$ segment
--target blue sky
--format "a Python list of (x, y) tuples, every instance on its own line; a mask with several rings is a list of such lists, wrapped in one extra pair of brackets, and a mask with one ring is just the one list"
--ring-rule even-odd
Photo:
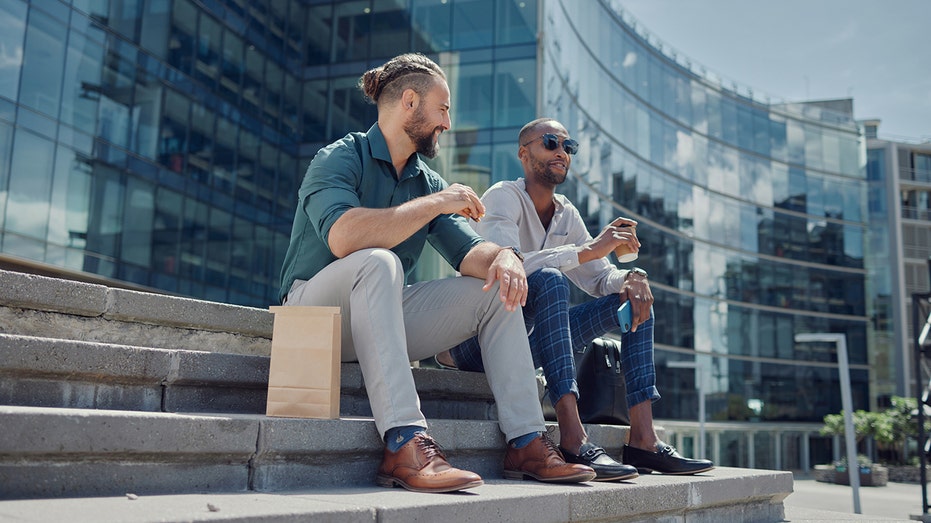
[(854, 115), (857, 119), (880, 118), (880, 138), (931, 142), (931, 0), (620, 0), (621, 5), (650, 33), (683, 55), (725, 79), (768, 95), (774, 100), (797, 101), (853, 97)]

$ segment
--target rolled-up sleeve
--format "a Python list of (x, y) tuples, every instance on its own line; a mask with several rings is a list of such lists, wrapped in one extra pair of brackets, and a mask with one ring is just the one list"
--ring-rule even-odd
[(344, 146), (331, 146), (320, 151), (310, 165), (298, 193), (302, 208), (321, 239), (328, 244), (328, 235), (334, 223), (349, 209), (362, 206), (357, 191), (362, 168), (358, 154)]
[(455, 270), (459, 271), (461, 263), (471, 249), (484, 241), (468, 224), (464, 217), (452, 214), (439, 215), (430, 223), (429, 242), (434, 248)]

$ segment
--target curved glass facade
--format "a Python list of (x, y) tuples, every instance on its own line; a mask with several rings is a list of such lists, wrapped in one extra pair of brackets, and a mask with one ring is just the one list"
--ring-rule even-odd
[(870, 329), (863, 248), (867, 236), (864, 144), (852, 115), (839, 114), (812, 104), (766, 104), (715, 83), (663, 51), (635, 29), (616, 2), (576, 2), (555, 0), (547, 3), (543, 19), (542, 91), (541, 114), (558, 118), (584, 147), (573, 163), (573, 180), (564, 188), (595, 229), (621, 214), (639, 220), (638, 235), (643, 245), (637, 264), (649, 270), (655, 297), (657, 365), (661, 391), (677, 400), (654, 405), (656, 417), (697, 420), (696, 380), (703, 380), (709, 420), (820, 421), (825, 414), (842, 409), (834, 347), (793, 341), (798, 332), (846, 333), (856, 409), (870, 407), (870, 372), (866, 338)]

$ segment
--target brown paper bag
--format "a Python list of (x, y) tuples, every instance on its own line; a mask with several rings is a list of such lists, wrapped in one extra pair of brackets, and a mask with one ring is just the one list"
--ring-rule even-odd
[(274, 320), (266, 415), (271, 416), (328, 419), (339, 418), (341, 316), (339, 307), (305, 306), (273, 306), (268, 309), (275, 315)]

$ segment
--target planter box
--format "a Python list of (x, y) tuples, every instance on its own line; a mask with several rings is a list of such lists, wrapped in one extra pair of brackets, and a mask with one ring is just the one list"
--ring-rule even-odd
[[(886, 486), (888, 482), (888, 468), (878, 465), (874, 465), (870, 467), (861, 467), (859, 477), (861, 486)], [(849, 485), (849, 475), (846, 469), (835, 469), (833, 481), (836, 484)]]

